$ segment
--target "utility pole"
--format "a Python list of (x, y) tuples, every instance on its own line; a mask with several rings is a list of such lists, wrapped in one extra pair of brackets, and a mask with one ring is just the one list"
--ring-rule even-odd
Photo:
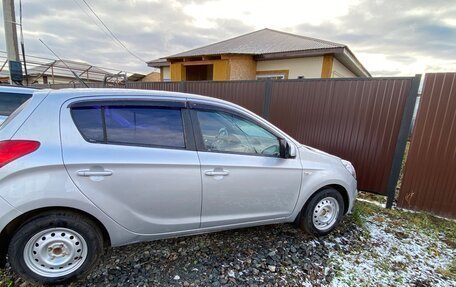
[(14, 0), (3, 0), (3, 9), (5, 36), (7, 52), (7, 56), (9, 64), (10, 80), (10, 84), (22, 84), (23, 77), (22, 70), (22, 65), (19, 56), (19, 52), (17, 34), (15, 14), (14, 4)]

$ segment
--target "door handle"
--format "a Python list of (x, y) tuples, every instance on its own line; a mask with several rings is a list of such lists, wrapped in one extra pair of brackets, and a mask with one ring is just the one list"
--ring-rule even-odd
[(210, 176), (225, 176), (229, 175), (229, 171), (225, 170), (207, 170), (203, 173), (205, 173), (205, 175)]
[(77, 175), (82, 176), (90, 177), (91, 176), (110, 176), (114, 173), (113, 172), (112, 170), (107, 170), (95, 171), (88, 169), (82, 169), (84, 170), (79, 170), (77, 171)]

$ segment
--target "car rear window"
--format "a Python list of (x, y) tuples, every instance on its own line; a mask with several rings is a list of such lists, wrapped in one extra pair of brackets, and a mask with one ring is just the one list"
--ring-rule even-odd
[(31, 94), (27, 94), (11, 93), (0, 92), (0, 115), (8, 117), (10, 115), (19, 107), (25, 102), (29, 99), (30, 99), (32, 95)]
[(15, 118), (27, 105), (30, 102), (31, 98), (30, 98), (24, 102), (15, 109), (11, 114), (5, 115), (0, 115), (0, 127), (4, 127), (5, 126)]
[(73, 109), (72, 113), (73, 119), (77, 126), (80, 132), (87, 141), (92, 142), (104, 142), (104, 137), (102, 119), (101, 106), (94, 106), (90, 107), (82, 107), (75, 109)]
[(162, 147), (185, 148), (184, 132), (180, 108), (159, 107), (149, 106), (123, 106), (95, 105), (97, 106), (81, 107), (72, 108), (72, 114), (74, 122), (82, 135), (87, 141), (100, 143), (129, 145)]

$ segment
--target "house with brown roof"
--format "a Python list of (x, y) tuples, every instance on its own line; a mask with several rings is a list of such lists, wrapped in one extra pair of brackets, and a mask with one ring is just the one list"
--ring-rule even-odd
[(148, 62), (148, 66), (161, 69), (161, 81), (237, 80), (250, 80), (266, 78), (279, 79), (322, 78), (349, 77), (370, 77), (370, 74), (346, 45), (318, 39), (297, 35), (269, 29), (264, 29), (212, 44)]

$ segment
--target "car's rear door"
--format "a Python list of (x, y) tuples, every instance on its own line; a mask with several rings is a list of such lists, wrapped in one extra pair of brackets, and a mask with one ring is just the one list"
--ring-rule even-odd
[(186, 125), (187, 112), (184, 101), (133, 99), (113, 100), (108, 98), (92, 99), (77, 99), (65, 104), (61, 110), (61, 135), (64, 162), (69, 174), (78, 188), (84, 194), (111, 218), (131, 231), (143, 234), (156, 234), (196, 229), (200, 227), (201, 199), (201, 183), (199, 159), (195, 150), (192, 133)]

